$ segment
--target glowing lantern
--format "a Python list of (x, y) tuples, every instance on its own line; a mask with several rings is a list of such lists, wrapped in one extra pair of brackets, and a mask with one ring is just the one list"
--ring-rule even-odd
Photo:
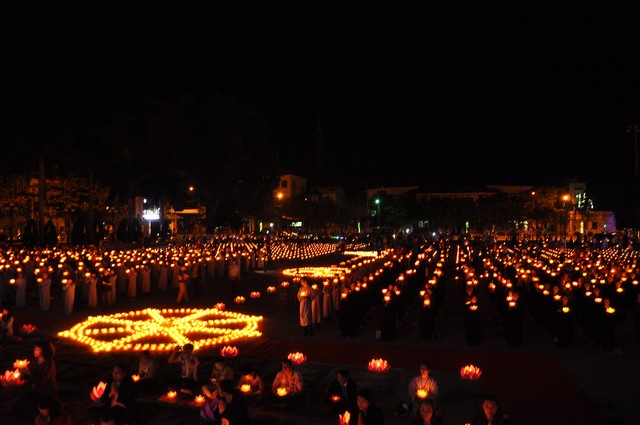
[(107, 385), (106, 383), (101, 381), (97, 386), (94, 386), (90, 394), (91, 398), (91, 400), (98, 400), (103, 394)]
[(428, 391), (424, 389), (418, 389), (416, 392), (416, 396), (419, 398), (423, 399), (427, 397), (428, 393)]
[(331, 401), (334, 402), (339, 402), (341, 399), (340, 395), (332, 395), (330, 398)]
[(268, 286), (267, 288), (267, 292), (269, 293), (273, 293), (276, 292), (276, 287), (274, 286)]
[(134, 382), (136, 382), (140, 381), (141, 377), (139, 375), (135, 374), (131, 375), (131, 377)]
[(7, 370), (4, 375), (5, 376), (0, 377), (3, 386), (14, 385), (21, 385), (25, 382), (21, 379), (21, 375), (19, 370), (17, 370), (11, 371)]
[(276, 392), (278, 396), (283, 397), (287, 395), (288, 393), (288, 392), (287, 388), (283, 387), (278, 387), (280, 388), (277, 388)]
[(460, 374), (463, 379), (475, 380), (479, 378), (480, 377), (482, 373), (481, 369), (473, 365), (467, 365), (460, 369)]
[(244, 303), (245, 299), (243, 296), (237, 296), (234, 300), (235, 303), (239, 304)]
[(249, 384), (242, 384), (240, 388), (241, 392), (245, 393), (249, 393), (251, 390), (251, 385)]
[(299, 352), (294, 352), (296, 353), (291, 353), (288, 355), (288, 359), (293, 363), (299, 365), (305, 362), (307, 358), (304, 354)]
[(261, 296), (260, 292), (256, 291), (254, 291), (250, 293), (251, 298), (259, 298)]
[(562, 312), (564, 313), (568, 313), (570, 312), (570, 308), (565, 306), (566, 307), (562, 307)]
[(21, 331), (25, 334), (29, 334), (33, 333), (36, 329), (36, 326), (32, 324), (23, 324), (21, 327)]
[(214, 307), (219, 310), (224, 310), (226, 308), (225, 304), (220, 302), (220, 303), (215, 304), (215, 306)]
[(169, 399), (175, 399), (177, 396), (177, 392), (172, 390), (171, 390), (167, 392), (166, 397)]
[(287, 281), (283, 281), (281, 284), (282, 287), (285, 288), (289, 286), (289, 282)]
[(371, 371), (378, 372), (382, 372), (386, 371), (390, 369), (390, 366), (387, 361), (381, 358), (379, 359), (371, 359), (368, 365), (368, 369)]
[(238, 354), (238, 348), (234, 346), (223, 346), (225, 347), (221, 348), (220, 353), (223, 357), (228, 358), (233, 358), (237, 356)]
[(26, 369), (30, 363), (29, 360), (25, 359), (18, 359), (14, 362), (13, 367), (16, 369)]
[(194, 398), (194, 403), (200, 405), (198, 404), (203, 404), (205, 400), (205, 398), (202, 394), (198, 395)]

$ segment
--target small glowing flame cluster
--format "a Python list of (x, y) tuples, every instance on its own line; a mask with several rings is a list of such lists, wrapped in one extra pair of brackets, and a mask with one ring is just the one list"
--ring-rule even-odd
[(473, 365), (467, 365), (463, 367), (462, 367), (460, 371), (460, 376), (464, 379), (474, 380), (479, 379), (482, 373), (481, 369)]
[(370, 371), (379, 372), (384, 372), (390, 369), (390, 366), (387, 361), (381, 358), (379, 359), (372, 359), (369, 361), (368, 368)]
[(149, 309), (141, 310), (102, 316), (91, 316), (69, 329), (58, 333), (60, 337), (69, 338), (91, 347), (94, 352), (123, 351), (133, 350), (168, 351), (174, 349), (176, 344), (182, 346), (188, 343), (193, 344), (196, 350), (203, 347), (227, 344), (235, 340), (261, 336), (258, 325), (263, 316), (254, 316), (212, 308), (206, 309)]
[(299, 365), (303, 363), (307, 360), (306, 356), (303, 353), (299, 352), (294, 352), (289, 354), (287, 358), (293, 363)]

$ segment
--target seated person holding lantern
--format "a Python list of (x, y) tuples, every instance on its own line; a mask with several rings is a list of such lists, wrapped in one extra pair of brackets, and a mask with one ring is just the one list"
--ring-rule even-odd
[(286, 408), (293, 408), (302, 406), (305, 400), (304, 388), (304, 384), (302, 376), (299, 371), (295, 370), (292, 362), (288, 359), (282, 360), (282, 369), (276, 375), (272, 384), (272, 393), (276, 403), (283, 403)]

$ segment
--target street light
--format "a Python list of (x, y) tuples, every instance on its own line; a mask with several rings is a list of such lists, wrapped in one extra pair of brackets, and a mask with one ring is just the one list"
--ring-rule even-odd
[(375, 198), (374, 203), (376, 204), (377, 208), (377, 213), (378, 229), (379, 229), (381, 225), (380, 214), (380, 204), (381, 202), (379, 198)]
[(18, 211), (18, 207), (13, 203), (9, 203), (8, 205), (3, 208), (9, 213), (10, 223), (9, 221), (10, 226), (9, 231), (9, 244), (13, 246), (13, 236), (14, 218), (14, 214)]

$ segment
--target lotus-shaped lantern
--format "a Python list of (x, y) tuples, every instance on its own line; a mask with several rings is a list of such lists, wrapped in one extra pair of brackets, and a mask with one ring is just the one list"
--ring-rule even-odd
[(202, 395), (200, 394), (194, 397), (194, 403), (199, 405), (204, 403), (205, 399), (206, 398)]
[(278, 396), (283, 397), (287, 395), (288, 393), (288, 392), (287, 388), (283, 387), (278, 387), (280, 388), (277, 388), (276, 392)]
[(234, 346), (225, 346), (221, 348), (220, 353), (223, 357), (228, 358), (233, 358), (237, 356), (238, 354), (238, 348)]
[(3, 376), (0, 376), (0, 379), (2, 386), (17, 385), (21, 385), (25, 382), (21, 378), (21, 374), (19, 370), (15, 370), (13, 371), (7, 370)]
[(256, 299), (256, 298), (260, 298), (261, 294), (259, 291), (253, 291), (250, 293), (250, 297)]
[(482, 373), (481, 369), (475, 366), (470, 364), (465, 366), (461, 368), (460, 373), (461, 377), (464, 379), (474, 380), (479, 379)]
[(299, 352), (294, 352), (289, 354), (287, 358), (293, 363), (299, 365), (305, 362), (307, 358), (306, 357), (303, 353)]
[(134, 382), (136, 382), (140, 381), (141, 377), (140, 376), (136, 374), (132, 374), (131, 377)]
[(390, 365), (388, 364), (387, 360), (380, 358), (378, 359), (371, 359), (368, 365), (368, 369), (371, 371), (378, 372), (382, 372), (386, 371), (390, 369)]
[(30, 362), (29, 360), (25, 359), (16, 359), (13, 365), (14, 369), (26, 369), (28, 366)]
[(276, 287), (274, 286), (268, 286), (267, 288), (267, 292), (269, 293), (273, 293), (276, 292)]
[(106, 382), (105, 382), (100, 381), (98, 385), (94, 386), (90, 394), (91, 399), (95, 401), (96, 400), (100, 399), (100, 398), (103, 394), (107, 385)]
[(427, 397), (428, 395), (428, 391), (424, 389), (418, 389), (416, 392), (416, 396), (421, 399), (423, 399)]
[(27, 323), (29, 324), (23, 324), (20, 329), (21, 329), (22, 333), (26, 334), (30, 334), (34, 332), (37, 329), (35, 325), (31, 324)]
[(245, 393), (249, 393), (251, 390), (251, 385), (249, 384), (242, 384), (240, 388), (241, 392)]
[(245, 298), (242, 296), (237, 296), (234, 300), (235, 303), (240, 304), (241, 304), (245, 302)]
[(173, 390), (171, 390), (166, 393), (166, 397), (169, 399), (175, 399), (177, 396), (177, 392)]

